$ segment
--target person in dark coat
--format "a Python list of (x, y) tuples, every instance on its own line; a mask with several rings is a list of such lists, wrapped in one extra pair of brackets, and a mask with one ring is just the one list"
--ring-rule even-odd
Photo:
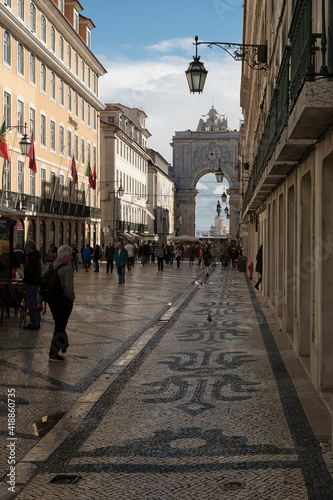
[(114, 253), (114, 246), (113, 246), (111, 241), (108, 241), (105, 251), (105, 257), (107, 265), (106, 269), (106, 273), (109, 273), (110, 270), (111, 275), (113, 271)]
[[(22, 281), (26, 284), (26, 303), (28, 311), (37, 308), (37, 295), (40, 283), (42, 273), (41, 262), (41, 255), (36, 249), (36, 245), (34, 241), (27, 241), (25, 247), (25, 251), (27, 255), (27, 260), (24, 269), (24, 276)], [(28, 330), (40, 330), (40, 323), (41, 319), (40, 312), (30, 315), (30, 323), (22, 328)]]
[(118, 276), (118, 284), (125, 284), (125, 271), (127, 263), (128, 257), (128, 252), (123, 246), (121, 242), (118, 242), (117, 248), (115, 251), (114, 255), (114, 259), (116, 264)]
[(93, 254), (94, 268), (95, 266), (94, 272), (99, 272), (99, 261), (101, 256), (100, 251), (100, 247), (97, 243), (96, 245)]
[(260, 275), (260, 276), (257, 282), (254, 286), (257, 289), (259, 289), (259, 286), (262, 281), (262, 245), (261, 245), (258, 251), (256, 258), (256, 266), (255, 271), (259, 273)]

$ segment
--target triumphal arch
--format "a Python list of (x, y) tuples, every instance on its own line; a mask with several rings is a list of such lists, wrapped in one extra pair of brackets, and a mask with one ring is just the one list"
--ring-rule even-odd
[(173, 154), (173, 177), (176, 185), (175, 208), (175, 228), (177, 228), (180, 216), (182, 221), (181, 233), (191, 236), (195, 236), (196, 197), (198, 193), (196, 186), (202, 176), (209, 173), (216, 173), (220, 166), (229, 185), (227, 192), (229, 196), (230, 224), (230, 233), (234, 239), (238, 228), (238, 221), (241, 201), (240, 186), (240, 169), (238, 161), (238, 150), (239, 132), (228, 128), (227, 117), (219, 114), (213, 106), (207, 114), (200, 119), (196, 132), (191, 130), (176, 132), (172, 140)]

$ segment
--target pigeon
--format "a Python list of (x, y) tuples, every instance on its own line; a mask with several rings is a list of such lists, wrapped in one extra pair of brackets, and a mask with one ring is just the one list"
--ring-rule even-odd
[(211, 314), (208, 314), (207, 319), (208, 324), (210, 325), (212, 322), (213, 321), (211, 316), (209, 315)]

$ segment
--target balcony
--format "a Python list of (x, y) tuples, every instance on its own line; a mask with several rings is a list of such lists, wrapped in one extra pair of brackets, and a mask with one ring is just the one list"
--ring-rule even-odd
[(100, 219), (100, 208), (89, 207), (78, 203), (67, 202), (59, 200), (54, 200), (5, 190), (0, 190), (0, 205), (19, 212), (23, 212), (22, 216), (31, 215), (58, 215), (82, 218), (91, 218)]
[(333, 123), (333, 82), (329, 80), (325, 63), (325, 35), (312, 32), (312, 0), (298, 0), (289, 32), (290, 46), (285, 47), (268, 114), (251, 172), (248, 181), (243, 204), (243, 214), (250, 210), (258, 207), (266, 196), (273, 190), (297, 163), (301, 161), (307, 155), (314, 144)]
[(117, 220), (116, 223), (116, 230), (128, 232), (143, 233), (148, 231), (148, 225), (124, 221)]

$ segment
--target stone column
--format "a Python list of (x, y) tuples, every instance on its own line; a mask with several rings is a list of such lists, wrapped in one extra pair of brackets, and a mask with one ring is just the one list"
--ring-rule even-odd
[(182, 215), (182, 223), (181, 230), (182, 234), (195, 237), (195, 222), (196, 200), (196, 196), (198, 193), (198, 191), (194, 189), (195, 190), (181, 190), (177, 192), (176, 199), (176, 218)]
[(229, 196), (230, 217), (229, 222), (230, 220), (229, 231), (232, 235), (232, 239), (235, 239), (239, 228), (239, 214), (241, 206), (241, 195), (240, 190), (236, 189), (230, 189), (226, 191)]

